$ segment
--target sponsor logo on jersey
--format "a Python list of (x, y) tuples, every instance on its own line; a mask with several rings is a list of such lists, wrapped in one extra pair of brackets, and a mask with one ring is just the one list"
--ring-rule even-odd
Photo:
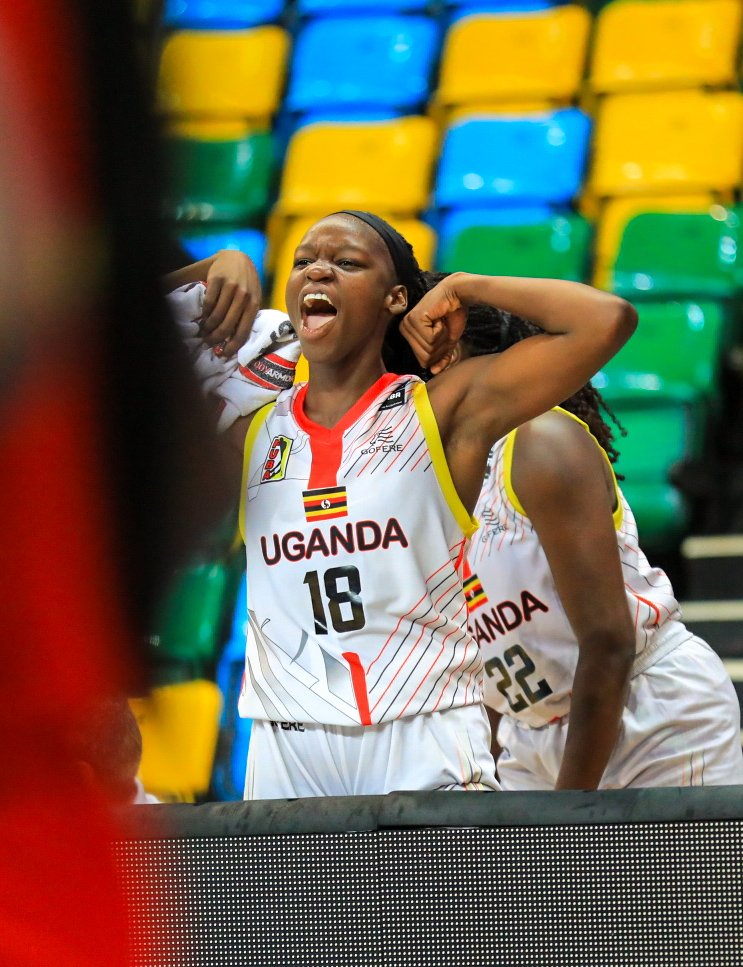
[(404, 404), (405, 396), (405, 387), (401, 386), (394, 390), (379, 407), (379, 411), (392, 409), (400, 406)]
[(275, 353), (259, 356), (245, 365), (239, 365), (239, 371), (245, 379), (262, 388), (281, 391), (290, 387), (293, 383), (296, 364), (287, 360)]
[(393, 431), (390, 427), (385, 427), (375, 434), (369, 442), (368, 446), (361, 450), (362, 455), (368, 454), (394, 452), (402, 451), (403, 447), (395, 441)]
[(289, 456), (293, 442), (291, 438), (281, 435), (277, 435), (273, 439), (264, 462), (261, 477), (261, 482), (269, 482), (284, 479)]
[(279, 729), (286, 731), (305, 732), (305, 727), (303, 723), (295, 722), (284, 722), (270, 721), (270, 725), (274, 731)]
[(267, 565), (272, 566), (283, 560), (294, 562), (311, 559), (315, 554), (326, 558), (335, 556), (343, 552), (351, 553), (388, 549), (394, 542), (406, 549), (410, 544), (398, 520), (392, 517), (384, 525), (369, 519), (343, 525), (331, 525), (327, 531), (317, 527), (305, 534), (299, 531), (292, 531), (282, 534), (274, 534), (269, 538), (261, 535), (260, 544), (263, 557)]
[(303, 492), (303, 501), (306, 520), (310, 523), (319, 520), (325, 520), (343, 517), (348, 515), (348, 505), (346, 489), (343, 485), (334, 487), (314, 489)]
[(477, 575), (473, 573), (463, 584), (468, 611), (470, 613), (489, 601), (487, 596)]
[(485, 507), (479, 515), (480, 521), (484, 531), (487, 531), (489, 535), (493, 535), (505, 532), (506, 528), (495, 513), (490, 507)]

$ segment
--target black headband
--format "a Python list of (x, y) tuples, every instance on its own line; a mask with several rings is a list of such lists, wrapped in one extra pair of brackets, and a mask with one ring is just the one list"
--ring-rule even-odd
[(416, 261), (409, 244), (400, 233), (380, 217), (369, 212), (354, 210), (342, 210), (332, 214), (341, 215), (350, 215), (363, 221), (381, 237), (387, 247), (400, 283), (409, 286), (420, 279), (420, 269)]

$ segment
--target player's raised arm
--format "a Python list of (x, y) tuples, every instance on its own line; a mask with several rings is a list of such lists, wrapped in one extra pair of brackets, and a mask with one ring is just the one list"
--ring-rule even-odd
[(421, 362), (434, 370), (452, 354), (465, 326), (467, 305), (485, 303), (532, 320), (545, 331), (494, 355), (469, 359), (439, 376), (430, 386), (430, 397), (457, 489), (466, 505), (474, 507), (486, 455), (493, 443), (507, 432), (566, 399), (584, 385), (629, 338), (637, 325), (637, 314), (630, 302), (586, 285), (560, 280), (489, 276), (454, 273), (433, 287), (406, 317), (400, 328)]
[(207, 258), (185, 266), (167, 274), (163, 279), (167, 293), (190, 283), (204, 282), (206, 286), (200, 322), (202, 338), (210, 346), (219, 346), (223, 355), (228, 358), (236, 354), (249, 337), (253, 321), (262, 303), (262, 288), (257, 270), (251, 259), (239, 251), (222, 249)]

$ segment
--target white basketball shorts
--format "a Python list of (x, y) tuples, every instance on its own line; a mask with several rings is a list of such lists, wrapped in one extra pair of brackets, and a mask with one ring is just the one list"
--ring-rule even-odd
[(392, 791), (461, 790), (493, 791), (499, 789), (490, 748), (490, 729), (484, 706), (469, 705), (440, 712), (416, 715), (373, 726), (328, 726), (306, 723), (280, 723), (256, 720), (252, 723), (245, 788), (245, 799), (277, 799), (307, 797), (387, 794)]
[[(619, 737), (599, 788), (672, 787), (743, 784), (743, 755), (740, 736), (740, 707), (734, 688), (721, 660), (708, 644), (697, 638), (690, 638), (632, 679)], [(554, 788), (561, 762), (569, 724), (569, 715), (540, 729), (527, 729), (513, 718), (503, 715), (498, 731), (498, 742), (504, 750), (498, 761), (498, 777), (504, 790), (544, 790)]]

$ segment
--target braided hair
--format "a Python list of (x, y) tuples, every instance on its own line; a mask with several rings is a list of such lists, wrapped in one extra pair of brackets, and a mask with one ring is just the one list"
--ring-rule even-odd
[[(467, 323), (461, 341), (469, 356), (478, 356), (501, 352), (524, 339), (545, 331), (532, 322), (512, 313), (487, 305), (478, 303), (468, 307)], [(614, 445), (614, 431), (602, 416), (602, 411), (607, 414), (623, 437), (627, 432), (597, 390), (589, 382), (559, 405), (566, 410), (584, 421), (613, 464), (619, 459), (619, 453)], [(423, 272), (423, 276), (427, 290), (446, 278), (448, 273)], [(617, 474), (618, 479), (624, 478)]]

